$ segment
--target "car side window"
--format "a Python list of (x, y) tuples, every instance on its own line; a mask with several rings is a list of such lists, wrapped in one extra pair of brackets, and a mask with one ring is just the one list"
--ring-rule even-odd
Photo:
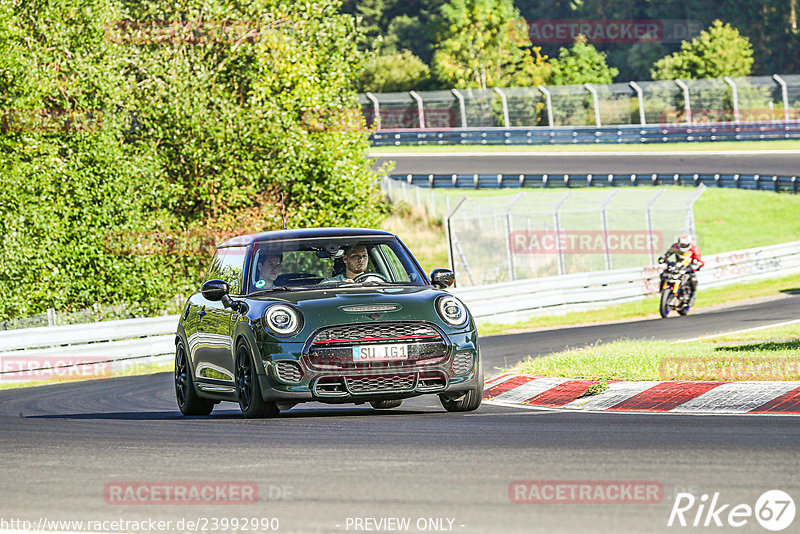
[(218, 249), (205, 277), (205, 280), (218, 279), (226, 281), (229, 285), (229, 292), (232, 296), (241, 294), (245, 258), (247, 249), (244, 247), (225, 247), (227, 248)]

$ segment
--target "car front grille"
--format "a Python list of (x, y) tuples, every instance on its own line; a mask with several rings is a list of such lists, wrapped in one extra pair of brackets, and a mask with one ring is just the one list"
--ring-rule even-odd
[[(391, 322), (359, 323), (329, 327), (320, 330), (312, 336), (306, 346), (306, 362), (309, 368), (323, 370), (347, 370), (400, 369), (415, 365), (424, 365), (440, 363), (446, 359), (448, 351), (448, 342), (438, 329), (427, 322)], [(380, 361), (355, 361), (352, 347), (368, 345), (381, 345), (394, 344), (406, 345), (406, 358)]]
[(473, 364), (473, 355), (471, 351), (460, 351), (462, 352), (457, 352), (453, 360), (452, 368), (455, 375), (463, 375), (472, 370)]
[(349, 395), (354, 395), (396, 393), (433, 393), (441, 391), (447, 387), (448, 379), (445, 372), (438, 370), (428, 370), (412, 373), (402, 373), (371, 375), (346, 375), (342, 376), (330, 375), (322, 376), (312, 383), (312, 391), (316, 397), (345, 397)]
[(347, 389), (352, 393), (393, 392), (408, 391), (413, 390), (415, 382), (415, 375), (410, 374), (406, 375), (366, 376), (345, 378)]
[(412, 339), (416, 340), (441, 338), (439, 332), (429, 324), (416, 322), (387, 322), (383, 323), (361, 323), (336, 326), (320, 330), (314, 337), (313, 343), (353, 343), (376, 342), (394, 342), (398, 340)]
[(292, 383), (297, 383), (301, 381), (303, 373), (299, 364), (294, 361), (278, 361), (274, 363), (275, 370), (278, 377), (281, 381)]

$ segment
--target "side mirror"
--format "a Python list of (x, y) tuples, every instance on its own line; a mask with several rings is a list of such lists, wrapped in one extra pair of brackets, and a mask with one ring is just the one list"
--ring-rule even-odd
[(431, 271), (430, 278), (432, 285), (438, 288), (443, 289), (450, 287), (454, 284), (455, 278), (454, 272), (448, 269), (438, 268)]
[(229, 292), (229, 286), (227, 282), (217, 279), (213, 279), (205, 282), (202, 287), (201, 292), (204, 298), (210, 301), (219, 301), (223, 299), (223, 297), (227, 296)]

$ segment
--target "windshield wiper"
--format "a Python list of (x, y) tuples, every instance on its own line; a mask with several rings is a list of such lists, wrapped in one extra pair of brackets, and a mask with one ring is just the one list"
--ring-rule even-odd
[(268, 293), (275, 291), (291, 291), (291, 288), (284, 286), (273, 286), (273, 287), (262, 289), (248, 294), (248, 297), (256, 296)]

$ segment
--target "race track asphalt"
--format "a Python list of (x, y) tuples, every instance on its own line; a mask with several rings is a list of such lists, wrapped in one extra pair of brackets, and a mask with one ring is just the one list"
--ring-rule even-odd
[[(568, 173), (572, 174), (643, 173), (700, 173), (782, 175), (792, 176), (800, 174), (800, 151), (789, 152), (709, 153), (604, 153), (592, 153), (589, 146), (586, 153), (534, 153), (515, 155), (485, 153), (463, 154), (456, 153), (404, 155), (400, 154), (384, 155), (377, 158), (376, 166), (390, 161), (396, 163), (392, 173), (403, 174), (456, 173), (477, 174), (521, 174)], [(509, 147), (509, 152), (513, 152), (514, 147)]]
[[(271, 420), (242, 420), (234, 404), (221, 404), (210, 417), (183, 418), (176, 409), (170, 373), (152, 375), (0, 391), (0, 523), (14, 519), (134, 520), (163, 519), (175, 522), (181, 519), (278, 517), (281, 532), (355, 532), (356, 518), (364, 519), (409, 518), (413, 532), (670, 532), (694, 529), (666, 526), (677, 492), (690, 492), (697, 498), (719, 492), (719, 503), (753, 505), (765, 490), (780, 489), (800, 500), (800, 480), (797, 476), (800, 424), (794, 417), (654, 415), (575, 413), (484, 405), (473, 414), (444, 413), (435, 397), (415, 398), (393, 411), (378, 412), (366, 407), (299, 406)], [(626, 336), (677, 339), (800, 317), (800, 295), (790, 294), (781, 299), (672, 319), (564, 329), (482, 339), (482, 352), (491, 364), (589, 342)], [(513, 504), (509, 497), (510, 483), (520, 480), (595, 481), (651, 481), (663, 487), (663, 497), (655, 504)], [(256, 483), (260, 497), (256, 504), (217, 505), (109, 504), (103, 496), (107, 484), (133, 482), (226, 481)], [(417, 529), (433, 517), (453, 519), (452, 529)], [(752, 517), (739, 532), (765, 532)], [(697, 506), (685, 515), (693, 519)]]

